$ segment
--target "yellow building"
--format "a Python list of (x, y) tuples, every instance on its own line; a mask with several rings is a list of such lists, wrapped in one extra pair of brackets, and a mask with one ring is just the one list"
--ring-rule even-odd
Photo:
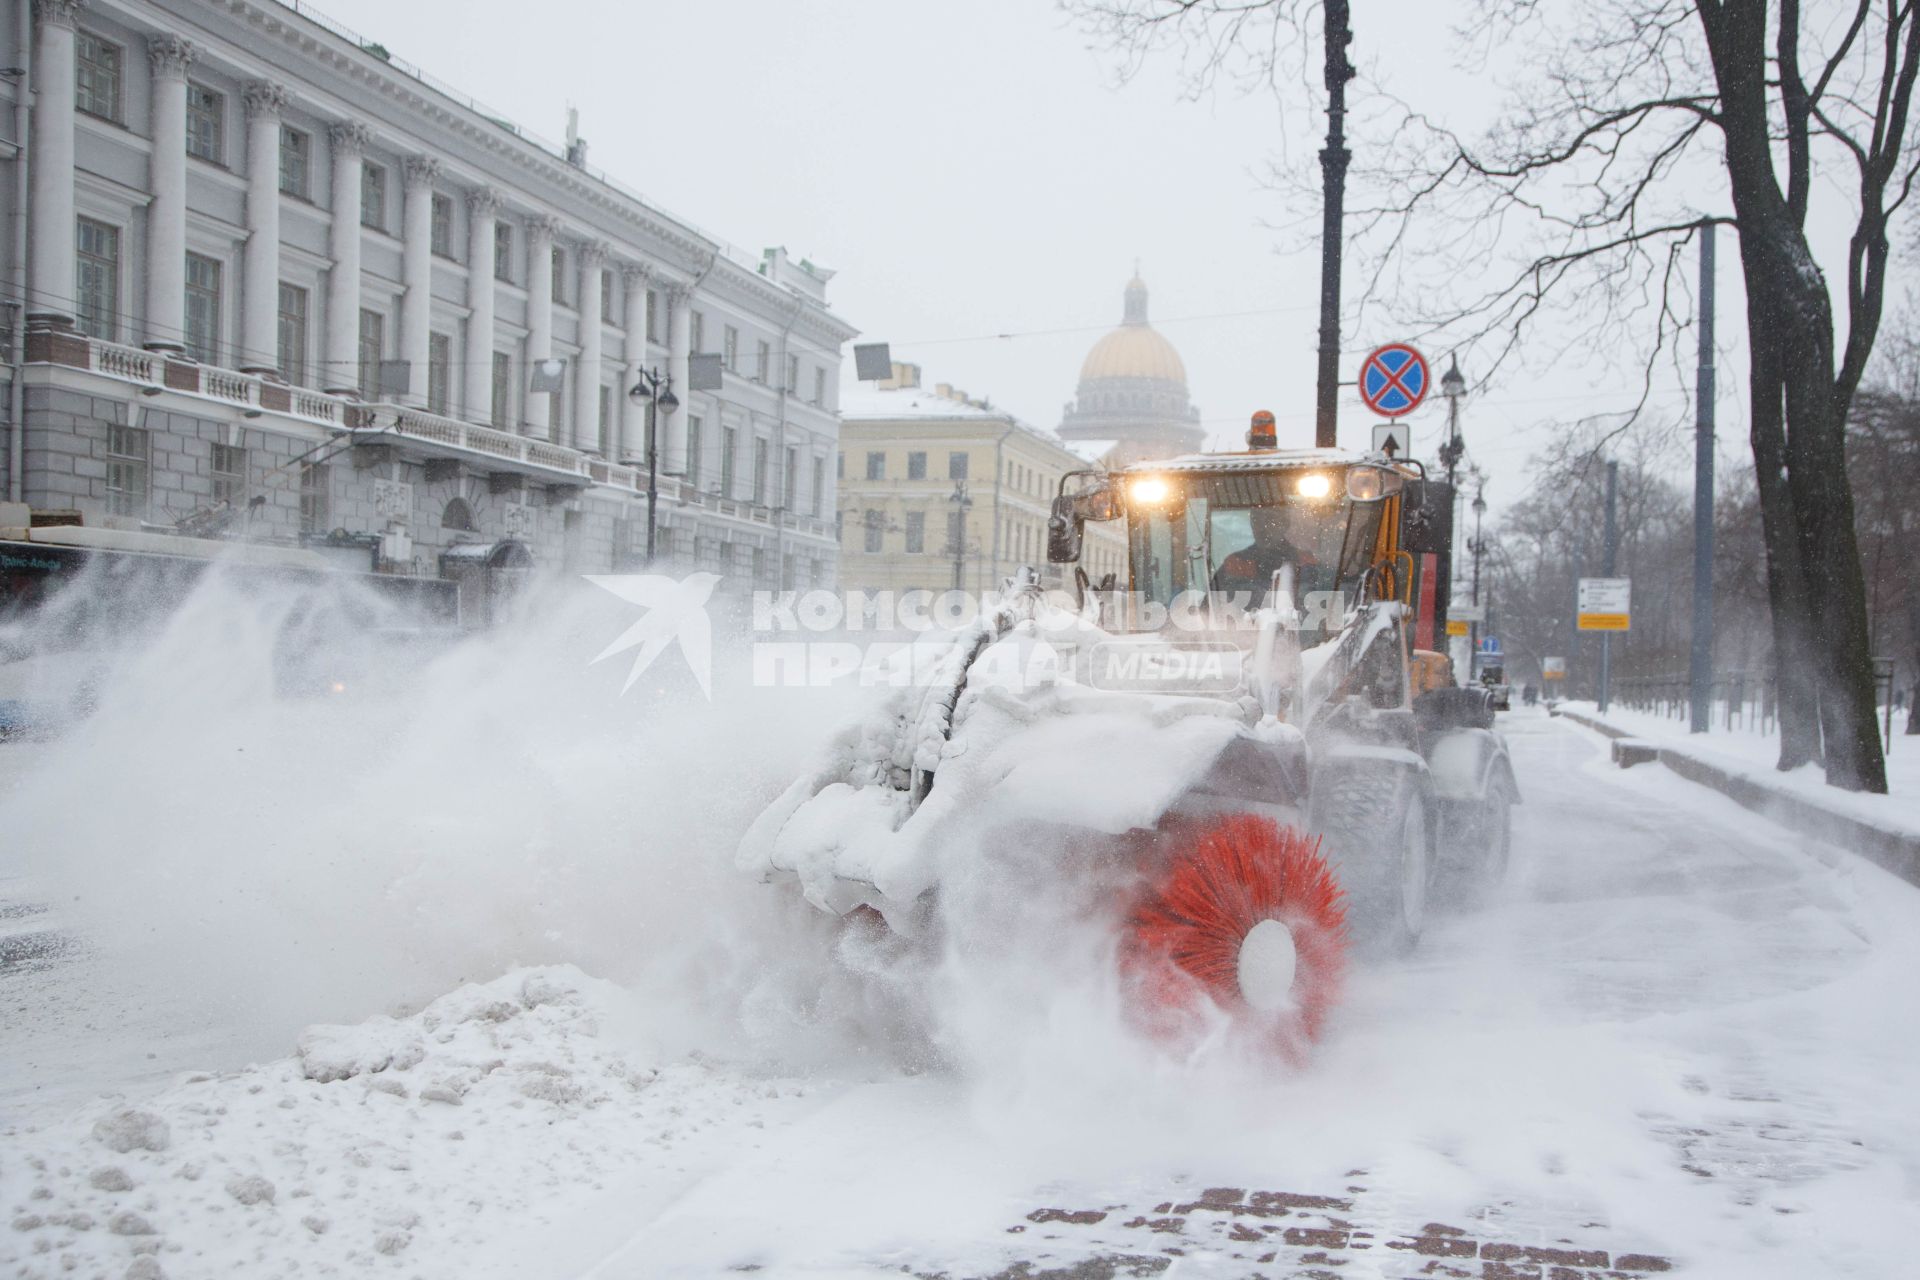
[[(923, 389), (918, 365), (895, 363), (892, 378), (842, 394), (837, 513), (840, 525), (839, 585), (844, 589), (902, 591), (963, 589), (977, 594), (995, 590), (1020, 566), (1033, 566), (1049, 586), (1069, 586), (1071, 568), (1046, 564), (1046, 527), (1051, 503), (1063, 474), (1094, 465), (1052, 435), (945, 384)], [(1096, 582), (1109, 571), (1125, 578), (1125, 538), (1118, 525), (1088, 525), (1081, 565)]]

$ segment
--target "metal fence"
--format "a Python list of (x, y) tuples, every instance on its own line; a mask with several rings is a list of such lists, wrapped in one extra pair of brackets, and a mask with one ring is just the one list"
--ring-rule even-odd
[[(1711, 684), (1709, 725), (1715, 730), (1736, 730), (1769, 735), (1777, 729), (1778, 708), (1776, 680), (1772, 675), (1730, 671), (1715, 676)], [(1629, 709), (1686, 722), (1691, 716), (1691, 684), (1687, 674), (1646, 677), (1615, 677), (1612, 682), (1611, 702)], [(1892, 712), (1900, 708), (1894, 702), (1893, 675), (1890, 664), (1876, 666), (1877, 700), (1885, 744), (1890, 748), (1894, 728)]]

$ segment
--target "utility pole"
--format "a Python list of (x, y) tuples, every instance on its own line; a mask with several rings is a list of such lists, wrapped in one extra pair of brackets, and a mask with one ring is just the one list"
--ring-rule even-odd
[(1316, 448), (1332, 448), (1337, 446), (1337, 406), (1344, 192), (1344, 180), (1350, 156), (1344, 142), (1345, 86), (1357, 74), (1346, 52), (1352, 40), (1349, 0), (1325, 0), (1325, 81), (1329, 99), (1329, 123), (1326, 147), (1320, 153), (1323, 181), (1322, 265), (1319, 342), (1316, 393)]
[[(1602, 577), (1613, 578), (1616, 572), (1617, 542), (1616, 504), (1617, 494), (1617, 462), (1608, 461), (1607, 470)], [(1610, 699), (1610, 647), (1611, 633), (1602, 631), (1597, 704), (1599, 712), (1603, 714), (1608, 710)]]
[(1703, 733), (1709, 730), (1711, 714), (1713, 633), (1713, 600), (1715, 364), (1715, 227), (1711, 221), (1702, 223), (1699, 265), (1701, 308), (1699, 328), (1696, 403), (1693, 612), (1690, 663), (1690, 733)]

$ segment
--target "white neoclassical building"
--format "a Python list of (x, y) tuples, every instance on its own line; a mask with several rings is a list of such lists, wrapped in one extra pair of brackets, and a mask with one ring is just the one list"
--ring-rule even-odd
[(645, 370), (669, 378), (678, 409), (658, 416), (656, 530), (661, 558), (766, 587), (832, 584), (839, 361), (853, 330), (826, 305), (827, 272), (776, 249), (745, 257), (586, 165), (584, 143), (549, 144), (309, 9), (256, 0), (12, 0), (0, 45), (0, 98), (15, 123), (0, 151), (11, 218), (0, 256), (8, 358), (3, 461), (8, 499), (93, 522), (377, 544), (383, 570), (438, 575), (446, 560), (512, 540), (544, 565), (589, 573), (639, 564), (647, 537), (646, 403), (629, 395)]

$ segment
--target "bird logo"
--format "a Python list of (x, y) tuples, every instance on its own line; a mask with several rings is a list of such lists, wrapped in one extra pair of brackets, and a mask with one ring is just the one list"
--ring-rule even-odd
[(680, 580), (661, 575), (585, 575), (589, 582), (632, 604), (645, 608), (648, 612), (592, 659), (590, 665), (638, 647), (621, 693), (626, 694), (669, 643), (676, 643), (705, 696), (711, 701), (711, 628), (705, 606), (721, 577), (700, 571)]

